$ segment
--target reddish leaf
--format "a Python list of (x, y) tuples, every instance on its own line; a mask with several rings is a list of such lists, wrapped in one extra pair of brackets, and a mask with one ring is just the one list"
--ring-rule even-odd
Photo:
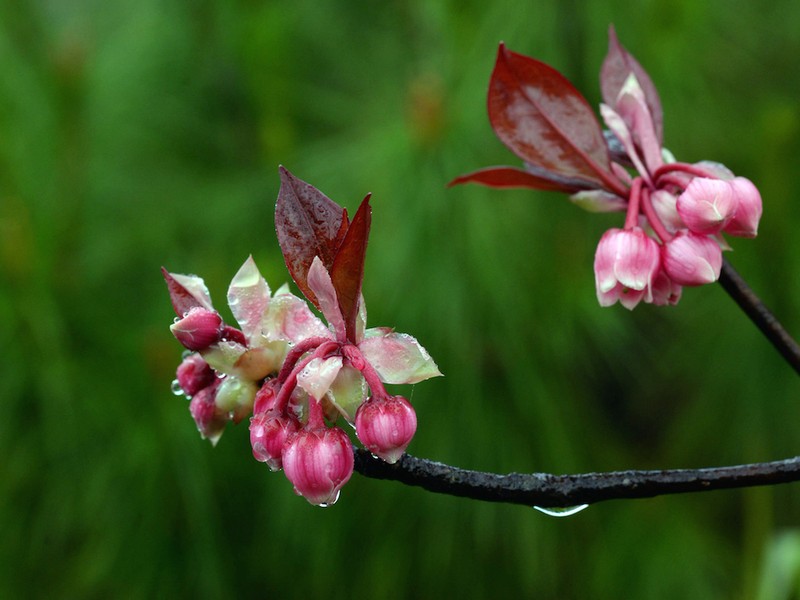
[(344, 321), (347, 337), (352, 343), (356, 343), (356, 322), (364, 272), (365, 257), (371, 222), (371, 208), (369, 204), (370, 194), (368, 194), (362, 202), (347, 230), (346, 235), (336, 256), (330, 273)]
[(208, 292), (202, 279), (196, 276), (172, 274), (162, 267), (162, 273), (167, 284), (172, 305), (178, 317), (183, 318), (192, 308), (201, 307), (210, 311), (214, 311)]
[(303, 293), (315, 306), (319, 307), (317, 299), (309, 287), (306, 280), (308, 271), (315, 256), (319, 257), (326, 269), (330, 269), (347, 230), (347, 212), (311, 185), (295, 177), (281, 165), (280, 170), (281, 184), (276, 205), (275, 222), (277, 236), (289, 273)]
[(604, 103), (616, 110), (616, 100), (621, 89), (631, 73), (635, 75), (645, 95), (645, 100), (652, 117), (659, 143), (663, 143), (663, 113), (658, 93), (648, 74), (633, 56), (620, 44), (613, 27), (609, 27), (609, 49), (602, 66), (600, 74), (601, 88)]
[(489, 119), (495, 132), (504, 144), (528, 163), (554, 175), (588, 182), (590, 187), (601, 187), (610, 176), (610, 161), (600, 125), (586, 99), (558, 72), (540, 61), (509, 51), (501, 43), (491, 79), (488, 100)]
[(570, 194), (593, 187), (577, 180), (571, 180), (561, 177), (555, 176), (545, 172), (542, 176), (536, 175), (525, 170), (512, 167), (489, 167), (474, 172), (462, 175), (451, 181), (447, 187), (465, 183), (476, 183), (495, 188), (528, 188), (552, 191), (558, 191)]

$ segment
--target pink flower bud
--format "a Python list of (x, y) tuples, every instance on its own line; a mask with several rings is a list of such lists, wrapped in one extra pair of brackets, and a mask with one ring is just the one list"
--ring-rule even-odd
[(212, 384), (215, 378), (214, 372), (211, 368), (199, 354), (193, 353), (185, 358), (178, 367), (176, 375), (178, 383), (184, 394), (188, 397), (192, 397), (202, 389)]
[(317, 429), (305, 429), (298, 432), (286, 442), (282, 458), (285, 475), (293, 485), (296, 493), (303, 496), (312, 504), (326, 506), (333, 504), (338, 499), (339, 491), (352, 475), (354, 463), (353, 449), (349, 437), (339, 427), (323, 428)]
[(250, 438), (253, 454), (256, 460), (266, 463), (273, 472), (282, 469), (282, 453), (287, 440), (299, 430), (299, 422), (292, 417), (282, 416), (277, 410), (271, 410), (255, 415), (250, 421)]
[(190, 413), (192, 416), (202, 437), (209, 440), (215, 445), (222, 433), (226, 424), (225, 420), (217, 416), (217, 411), (215, 401), (216, 392), (218, 387), (217, 379), (211, 385), (199, 391), (193, 396), (189, 406)]
[(388, 463), (395, 463), (401, 457), (416, 432), (417, 421), (415, 411), (409, 402), (403, 396), (391, 396), (385, 399), (369, 399), (360, 406), (356, 414), (355, 423), (357, 437), (368, 450)]
[(717, 233), (731, 220), (737, 208), (737, 204), (733, 188), (729, 182), (716, 179), (697, 177), (691, 181), (682, 194), (678, 197), (676, 205), (677, 210), (689, 230), (701, 234), (710, 234)]
[(724, 229), (726, 233), (735, 236), (752, 238), (756, 236), (763, 208), (760, 193), (753, 183), (744, 177), (737, 177), (730, 182), (739, 205), (733, 217)]
[(253, 414), (257, 415), (260, 413), (264, 413), (273, 408), (280, 386), (278, 383), (277, 379), (268, 379), (258, 391), (254, 399), (253, 410)]
[(686, 231), (681, 231), (670, 241), (663, 246), (663, 260), (665, 273), (677, 284), (687, 286), (697, 286), (715, 281), (719, 278), (722, 261), (722, 252), (717, 242), (706, 236)]
[(595, 255), (594, 268), (598, 301), (603, 306), (609, 306), (619, 300), (626, 308), (633, 309), (643, 298), (648, 302), (651, 298), (651, 289), (652, 281), (660, 265), (660, 253), (658, 244), (639, 227), (635, 227), (629, 230), (610, 229), (601, 238)]
[(199, 307), (194, 307), (185, 314), (183, 318), (171, 325), (170, 329), (181, 344), (189, 350), (198, 351), (204, 350), (214, 343), (219, 339), (222, 320), (218, 313)]

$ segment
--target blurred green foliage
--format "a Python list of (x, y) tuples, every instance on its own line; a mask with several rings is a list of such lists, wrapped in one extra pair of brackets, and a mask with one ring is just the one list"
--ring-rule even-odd
[(385, 598), (418, 597), (665, 598), (798, 598), (800, 493), (798, 485), (601, 504), (568, 519), (554, 519), (522, 507), (476, 503), (355, 476), (334, 508), (319, 509), (294, 496), (286, 479), (251, 459), (246, 426), (229, 428), (216, 449), (198, 438), (185, 404), (168, 391), (181, 351), (166, 329), (173, 316), (158, 267), (202, 274), (220, 304), (230, 277), (251, 252), (274, 289), (287, 279), (271, 223), (279, 162), (352, 210), (367, 191), (373, 192), (374, 224), (364, 289), (372, 325), (390, 325), (419, 337), (447, 376), (408, 390), (421, 423), (411, 453), (477, 470), (570, 472), (632, 468), (697, 467), (781, 458), (799, 453), (800, 387), (796, 377), (717, 285), (687, 291), (677, 308), (600, 309), (595, 302), (591, 264), (597, 240), (620, 217), (587, 215), (555, 194), (443, 187), (454, 176), (478, 167), (517, 160), (492, 135), (485, 114), (485, 93), (498, 41), (556, 66), (595, 104), (608, 23), (651, 74), (663, 97), (667, 146), (683, 160), (716, 159), (759, 184), (766, 206), (758, 240), (736, 240), (730, 259), (790, 330), (800, 334), (800, 210), (795, 191), (800, 147), (800, 2), (644, 0), (635, 7), (621, 0), (370, 1), (4, 1), (0, 2), (0, 334), (3, 416), (0, 427), (0, 598)]

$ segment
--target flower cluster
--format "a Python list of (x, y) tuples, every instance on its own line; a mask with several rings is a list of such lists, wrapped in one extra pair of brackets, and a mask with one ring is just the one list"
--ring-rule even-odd
[(656, 89), (640, 64), (619, 44), (612, 27), (608, 54), (601, 69), (602, 117), (608, 129), (603, 132), (586, 100), (561, 74), (545, 64), (500, 47), (489, 90), (488, 106), (491, 124), (498, 137), (525, 162), (525, 168), (492, 167), (461, 176), (451, 183), (474, 182), (493, 187), (526, 187), (567, 193), (576, 204), (595, 212), (625, 211), (624, 227), (611, 229), (602, 236), (595, 254), (594, 268), (597, 298), (603, 307), (619, 302), (630, 310), (642, 301), (659, 305), (678, 303), (683, 286), (697, 286), (718, 280), (722, 265), (722, 251), (729, 248), (722, 234), (755, 238), (763, 207), (759, 192), (749, 180), (735, 175), (722, 165), (712, 162), (678, 163), (663, 145), (662, 109)]
[(315, 505), (331, 505), (353, 472), (354, 461), (352, 445), (346, 432), (335, 424), (340, 418), (354, 426), (357, 438), (371, 453), (390, 463), (398, 461), (416, 432), (416, 414), (404, 397), (388, 394), (383, 384), (412, 384), (441, 374), (426, 350), (413, 337), (385, 328), (366, 329), (366, 310), (360, 290), (371, 211), (366, 197), (351, 223), (345, 211), (312, 187), (282, 170), (282, 185), (276, 209), (278, 236), (290, 273), (309, 300), (322, 312), (328, 326), (313, 313), (306, 302), (282, 286), (274, 295), (250, 256), (234, 277), (227, 292), (228, 305), (240, 328), (227, 325), (212, 305), (209, 293), (201, 277), (163, 272), (177, 316), (170, 330), (188, 351), (178, 369), (173, 391), (191, 399), (189, 409), (202, 436), (215, 444), (229, 421), (237, 423), (250, 415), (250, 438), (254, 457), (273, 470), (283, 470), (296, 492)]

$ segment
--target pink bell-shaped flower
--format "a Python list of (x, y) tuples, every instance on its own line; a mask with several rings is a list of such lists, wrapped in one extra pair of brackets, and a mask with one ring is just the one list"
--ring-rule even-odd
[(415, 411), (409, 402), (403, 396), (391, 396), (384, 399), (370, 399), (360, 406), (356, 414), (355, 423), (357, 437), (368, 450), (388, 463), (395, 463), (401, 457), (416, 432), (417, 421)]
[(286, 441), (299, 430), (299, 422), (291, 416), (282, 416), (277, 410), (271, 410), (255, 415), (250, 421), (250, 438), (253, 454), (256, 460), (266, 463), (273, 472), (282, 469), (282, 454)]
[(762, 214), (762, 201), (759, 191), (751, 181), (743, 177), (735, 177), (730, 183), (737, 201), (736, 213), (723, 230), (727, 233), (734, 236), (753, 238), (757, 235), (759, 221)]
[(594, 267), (597, 295), (599, 303), (603, 306), (610, 306), (619, 300), (626, 308), (632, 309), (643, 299), (649, 302), (652, 298), (651, 286), (660, 264), (659, 245), (639, 227), (624, 230), (610, 229), (604, 234), (599, 242), (595, 256)]
[(734, 189), (729, 181), (700, 177), (696, 177), (689, 184), (681, 195), (677, 198), (676, 208), (682, 219), (690, 231), (702, 234), (711, 234), (719, 232), (733, 217), (737, 209), (737, 199), (734, 193)]
[(722, 252), (717, 242), (707, 236), (685, 231), (681, 231), (671, 240), (663, 246), (663, 261), (665, 273), (676, 283), (685, 286), (696, 286), (714, 282), (719, 278), (722, 262)]
[(336, 502), (340, 490), (351, 477), (354, 465), (353, 447), (348, 437), (339, 427), (327, 428), (323, 427), (313, 429), (303, 429), (290, 438), (286, 443), (282, 457), (283, 468), (286, 476), (293, 485), (296, 493), (306, 498), (308, 502), (315, 505), (328, 506)]

